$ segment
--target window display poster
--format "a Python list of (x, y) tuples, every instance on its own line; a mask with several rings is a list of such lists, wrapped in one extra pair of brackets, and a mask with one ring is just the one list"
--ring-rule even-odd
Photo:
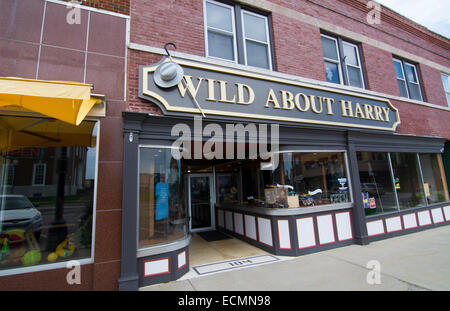
[(155, 220), (160, 220), (164, 219), (168, 217), (168, 204), (169, 188), (167, 183), (163, 182), (158, 182), (155, 187), (156, 205)]
[(369, 195), (369, 193), (367, 192), (363, 192), (362, 195), (363, 202), (364, 208), (370, 208)]

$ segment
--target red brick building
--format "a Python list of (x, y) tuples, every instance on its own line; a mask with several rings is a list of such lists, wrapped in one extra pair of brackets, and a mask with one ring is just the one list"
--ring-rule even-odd
[[(20, 261), (0, 270), (1, 289), (80, 289), (135, 290), (142, 286), (178, 279), (197, 266), (192, 257), (197, 250), (194, 236), (203, 231), (220, 231), (275, 255), (297, 256), (356, 243), (364, 245), (372, 241), (448, 224), (450, 217), (448, 182), (450, 126), (449, 55), (449, 40), (382, 6), (378, 7), (365, 0), (263, 1), (244, 0), (152, 1), (148, 0), (82, 1), (80, 24), (69, 24), (66, 18), (71, 9), (59, 0), (27, 0), (26, 8), (21, 1), (8, 0), (2, 3), (0, 24), (1, 56), (0, 76), (30, 79), (69, 81), (94, 84), (93, 93), (102, 95), (107, 108), (85, 120), (98, 122), (95, 190), (88, 205), (93, 220), (90, 253), (74, 258), (81, 261), (81, 284), (68, 285), (66, 263), (72, 255), (49, 262), (50, 250), (41, 245), (42, 260), (24, 268)], [(264, 171), (257, 169), (264, 159), (199, 158), (176, 160), (170, 152), (177, 135), (171, 135), (175, 125), (182, 123), (194, 131), (193, 117), (201, 115), (204, 108), (203, 124), (225, 129), (227, 124), (279, 125), (279, 167)], [(192, 83), (186, 78), (176, 86), (165, 88), (152, 83), (161, 61), (168, 61), (164, 46), (171, 41), (177, 47), (167, 46), (174, 62), (179, 64)], [(292, 186), (279, 201), (268, 198), (272, 184)], [(77, 236), (83, 226), (76, 221), (67, 220), (68, 232)], [(44, 218), (44, 242), (50, 241), (52, 222)], [(345, 106), (349, 100), (361, 102), (361, 108)], [(50, 203), (35, 207), (46, 212), (53, 208)], [(87, 192), (80, 191), (76, 202), (82, 202)], [(248, 152), (251, 144), (244, 136), (242, 143)], [(6, 165), (21, 160), (5, 158)], [(206, 146), (209, 137), (203, 137), (200, 146)], [(189, 94), (199, 102), (189, 101)], [(39, 205), (39, 198), (30, 198)]]

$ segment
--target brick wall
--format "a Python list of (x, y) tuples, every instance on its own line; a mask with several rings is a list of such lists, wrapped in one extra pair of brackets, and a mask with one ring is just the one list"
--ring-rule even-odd
[[(126, 18), (82, 9), (80, 24), (69, 25), (66, 21), (67, 7), (63, 4), (35, 0), (1, 0), (0, 21), (0, 76), (9, 76), (34, 79), (86, 82), (94, 85), (94, 93), (105, 95), (107, 116), (101, 119), (100, 125), (95, 236), (95, 256), (93, 264), (83, 265), (81, 269), (81, 285), (68, 285), (66, 281), (67, 268), (0, 277), (0, 290), (110, 290), (117, 289), (117, 280), (120, 274), (120, 262), (122, 179), (123, 148), (122, 143), (122, 112), (125, 108), (124, 96), (126, 49)], [(111, 247), (111, 240), (115, 240), (115, 247)]]
[[(393, 12), (383, 8), (380, 25), (369, 25), (366, 20), (368, 11), (365, 0), (302, 0), (271, 0), (279, 9), (271, 13), (275, 64), (276, 70), (283, 73), (324, 81), (325, 77), (319, 26), (294, 18), (289, 18), (283, 10), (290, 9), (313, 17), (421, 57), (445, 67), (450, 67), (450, 41), (437, 35)], [(132, 0), (131, 5), (131, 42), (161, 48), (167, 42), (174, 42), (178, 47), (177, 51), (205, 57), (204, 44), (203, 7), (201, 1), (186, 0), (182, 1), (168, 0), (155, 6), (155, 0)], [(367, 79), (368, 89), (395, 96), (400, 96), (391, 53), (372, 44), (361, 42), (361, 52)], [(444, 125), (450, 114), (448, 111), (426, 107), (415, 104), (396, 101), (399, 107), (402, 124), (397, 131), (407, 134), (444, 136), (450, 139), (450, 130)], [(152, 56), (148, 53), (131, 51), (129, 55), (128, 80), (128, 109), (135, 111), (149, 111), (153, 113), (162, 113), (156, 106), (137, 97), (137, 82), (138, 66), (157, 62), (162, 56)], [(439, 70), (424, 64), (418, 64), (427, 103), (447, 107)], [(267, 7), (267, 1), (249, 1), (253, 3), (261, 4), (262, 8)]]

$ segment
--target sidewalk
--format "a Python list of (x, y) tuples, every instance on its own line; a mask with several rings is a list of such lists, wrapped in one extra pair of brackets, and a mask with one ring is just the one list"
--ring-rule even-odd
[[(450, 290), (450, 226), (445, 226), (403, 236), (375, 242), (365, 246), (353, 245), (294, 258), (276, 256), (282, 260), (276, 262), (202, 276), (193, 277), (172, 282), (145, 287), (139, 290), (154, 291), (290, 291), (328, 290), (349, 291), (375, 291), (379, 290), (390, 291), (426, 290), (445, 291)], [(367, 274), (372, 271), (366, 267), (367, 263), (372, 260), (377, 260), (380, 264), (380, 284), (369, 285), (367, 281)]]

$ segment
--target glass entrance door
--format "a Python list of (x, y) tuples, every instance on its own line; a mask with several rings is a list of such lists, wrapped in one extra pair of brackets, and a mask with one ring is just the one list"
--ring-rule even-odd
[(189, 211), (190, 215), (189, 228), (191, 232), (206, 231), (214, 229), (215, 225), (214, 223), (213, 200), (214, 196), (213, 191), (213, 174), (193, 174), (188, 176), (188, 184), (189, 194), (188, 198), (189, 202)]

